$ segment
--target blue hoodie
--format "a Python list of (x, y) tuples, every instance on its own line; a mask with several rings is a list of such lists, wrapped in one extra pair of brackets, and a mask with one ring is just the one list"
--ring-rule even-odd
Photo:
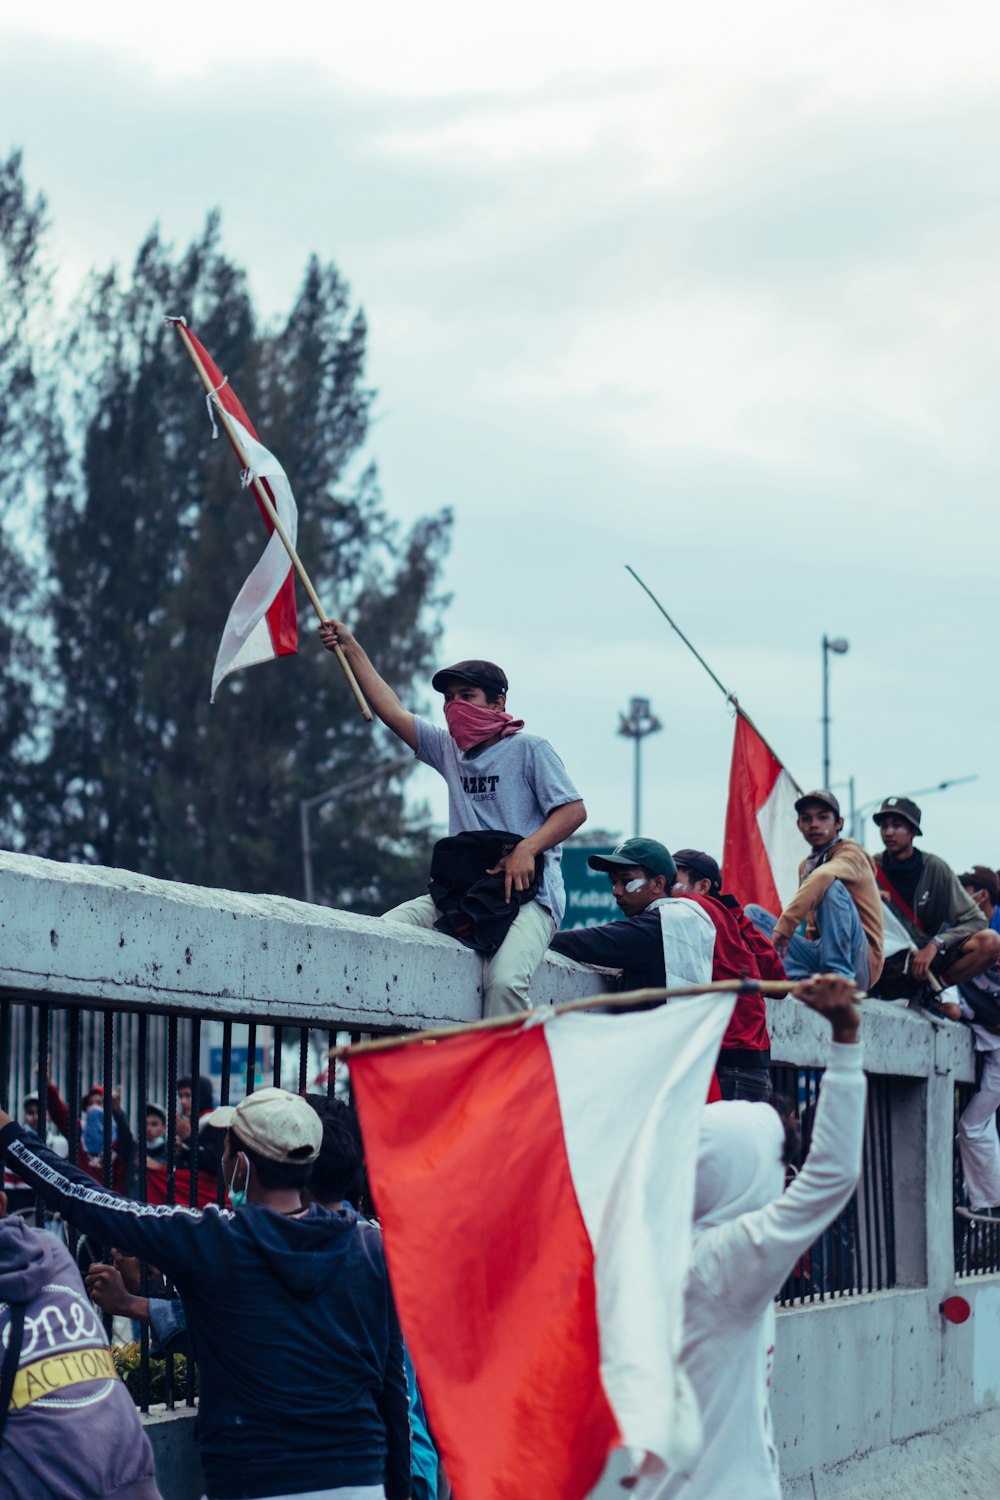
[(104, 1329), (84, 1291), (80, 1275), (65, 1245), (52, 1234), (33, 1230), (19, 1217), (0, 1220), (0, 1344), (6, 1349), (10, 1335), (11, 1302), (25, 1304), (25, 1321), (17, 1380), (0, 1447), (0, 1500), (19, 1500), (44, 1496), (51, 1500), (159, 1500), (152, 1452), (129, 1393), (116, 1375)]
[(313, 1206), (302, 1217), (290, 1218), (253, 1203), (234, 1213), (139, 1204), (115, 1195), (50, 1152), (13, 1123), (0, 1132), (0, 1142), (16, 1172), (92, 1239), (147, 1259), (165, 1272), (181, 1294), (200, 1377), (198, 1440), (208, 1495), (220, 1500), (287, 1495), (341, 1486), (385, 1484), (387, 1500), (402, 1500), (410, 1494), (409, 1428), (402, 1344), (378, 1231), (350, 1210), (332, 1212)]

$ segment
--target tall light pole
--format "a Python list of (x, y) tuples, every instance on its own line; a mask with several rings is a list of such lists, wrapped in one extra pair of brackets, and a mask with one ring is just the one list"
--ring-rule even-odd
[(634, 740), (634, 837), (640, 836), (641, 818), (641, 742), (643, 738), (662, 729), (662, 725), (652, 712), (649, 698), (633, 697), (630, 701), (628, 715), (620, 714), (618, 734)]
[(830, 756), (829, 733), (830, 724), (829, 701), (829, 653), (844, 654), (849, 650), (849, 641), (840, 637), (831, 639), (824, 634), (822, 642), (823, 686), (823, 768), (822, 787), (827, 790), (830, 780)]

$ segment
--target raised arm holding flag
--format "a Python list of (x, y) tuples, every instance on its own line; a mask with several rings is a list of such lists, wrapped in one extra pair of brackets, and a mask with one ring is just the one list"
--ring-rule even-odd
[[(245, 487), (251, 487), (272, 538), (238, 596), (228, 617), (213, 672), (212, 699), (224, 678), (232, 671), (297, 652), (297, 625), (293, 573), (297, 572), (320, 621), (327, 617), (296, 550), (297, 510), (289, 482), (279, 462), (259, 441), (250, 419), (221, 371), (181, 317), (167, 317), (166, 322), (174, 326), (202, 382), (214, 428), (217, 415), (233, 447), (243, 472)], [(345, 655), (339, 649), (336, 654), (364, 718), (370, 722), (373, 717)]]

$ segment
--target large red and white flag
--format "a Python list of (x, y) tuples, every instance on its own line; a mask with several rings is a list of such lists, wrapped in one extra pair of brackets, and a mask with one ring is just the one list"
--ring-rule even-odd
[[(684, 1283), (689, 1261), (695, 1165), (702, 1108), (732, 1006), (730, 997), (709, 994), (629, 1016), (539, 1015), (515, 1030), (476, 1032), (430, 1046), (415, 1045), (350, 1057), (350, 1068), (395, 1299), (436, 1440), (459, 1500), (523, 1500), (529, 1495), (581, 1500), (597, 1482), (612, 1448), (626, 1446), (637, 1470), (688, 1469), (700, 1450), (700, 1421), (691, 1389), (680, 1368)], [(654, 1234), (666, 1211), (671, 1232)]]
[[(293, 568), (288, 554), (261, 502), (254, 494), (270, 539), (261, 557), (241, 589), (227, 619), (213, 671), (211, 694), (213, 701), (221, 681), (233, 671), (297, 652), (298, 640)], [(245, 410), (214, 361), (188, 327), (184, 330), (210, 378), (214, 389), (208, 398), (210, 410), (215, 401), (225, 410), (235, 430), (234, 447), (243, 470), (243, 487), (252, 487), (254, 478), (261, 482), (294, 546), (297, 535), (297, 509), (287, 477), (277, 459), (261, 444)]]
[(798, 887), (798, 867), (804, 851), (797, 827), (794, 803), (800, 793), (793, 779), (744, 714), (737, 710), (724, 839), (723, 877), (726, 890), (743, 905), (754, 902), (777, 916)]

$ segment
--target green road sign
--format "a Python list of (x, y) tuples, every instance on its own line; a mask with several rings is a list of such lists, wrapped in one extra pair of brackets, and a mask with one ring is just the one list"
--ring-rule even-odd
[(611, 854), (614, 845), (595, 845), (591, 846), (571, 845), (562, 847), (562, 869), (567, 895), (566, 911), (561, 926), (563, 930), (599, 925), (619, 918), (621, 914), (611, 894), (611, 882), (607, 873), (590, 869), (586, 861), (593, 854)]

